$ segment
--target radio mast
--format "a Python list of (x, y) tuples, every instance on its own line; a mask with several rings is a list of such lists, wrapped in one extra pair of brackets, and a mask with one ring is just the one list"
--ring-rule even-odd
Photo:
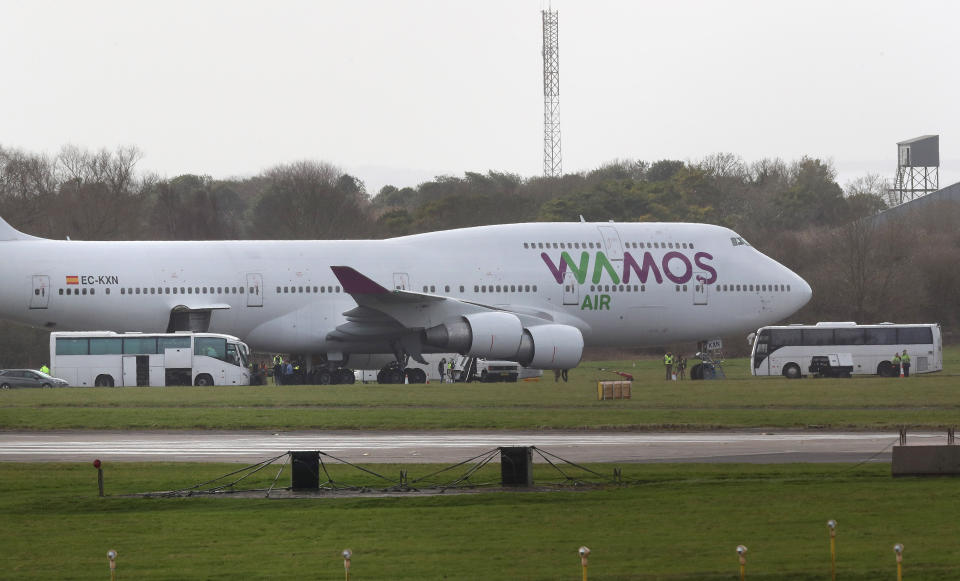
[(561, 145), (559, 111), (559, 54), (558, 31), (558, 13), (549, 9), (542, 11), (543, 37), (542, 53), (543, 57), (544, 109), (544, 162), (543, 169), (545, 177), (560, 177), (562, 173)]

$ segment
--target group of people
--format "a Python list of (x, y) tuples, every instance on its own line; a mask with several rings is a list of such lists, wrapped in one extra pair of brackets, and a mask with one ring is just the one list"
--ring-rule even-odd
[(675, 356), (669, 351), (664, 355), (665, 377), (666, 381), (675, 380), (681, 380), (685, 379), (685, 372), (687, 365), (687, 360), (683, 354)]
[(909, 377), (909, 371), (911, 366), (910, 357), (905, 348), (902, 353), (903, 354), (895, 353), (891, 361), (895, 371), (900, 370), (902, 373), (903, 377)]
[(304, 366), (300, 360), (293, 361), (284, 358), (279, 353), (273, 357), (273, 374), (275, 385), (295, 385), (304, 383)]

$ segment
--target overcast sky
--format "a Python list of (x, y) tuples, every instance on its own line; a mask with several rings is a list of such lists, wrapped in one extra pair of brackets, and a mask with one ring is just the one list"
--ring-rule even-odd
[[(541, 0), (404, 1), (30, 1), (0, 0), (0, 48), (3, 58), (0, 98), (0, 146), (54, 154), (66, 143), (94, 149), (135, 144), (145, 155), (138, 168), (168, 177), (194, 172), (219, 178), (254, 175), (275, 164), (310, 158), (334, 163), (363, 180), (372, 194), (386, 183), (411, 187), (433, 176), (494, 169), (532, 176), (542, 173), (543, 113)], [(617, 158), (695, 160), (715, 152), (732, 152), (750, 161), (765, 157), (796, 159), (803, 155), (832, 160), (842, 183), (871, 171), (892, 178), (896, 169), (896, 142), (926, 134), (940, 134), (942, 187), (960, 179), (960, 84), (955, 63), (960, 51), (960, 3), (923, 1), (592, 1), (554, 0), (551, 6), (559, 12), (563, 170), (585, 171)]]

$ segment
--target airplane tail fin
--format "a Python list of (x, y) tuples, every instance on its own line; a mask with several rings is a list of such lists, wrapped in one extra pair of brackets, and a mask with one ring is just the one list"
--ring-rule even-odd
[(37, 240), (40, 238), (22, 233), (11, 226), (2, 218), (0, 218), (0, 241), (27, 240)]

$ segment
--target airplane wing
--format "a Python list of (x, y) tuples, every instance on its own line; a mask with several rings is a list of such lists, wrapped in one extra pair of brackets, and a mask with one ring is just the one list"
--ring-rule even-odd
[(352, 268), (344, 266), (331, 266), (345, 292), (351, 295), (360, 307), (344, 314), (349, 318), (363, 318), (369, 320), (374, 311), (408, 329), (426, 328), (442, 323), (449, 318), (498, 309), (488, 306), (443, 296), (426, 294), (402, 290), (389, 290)]
[(450, 351), (469, 351), (476, 355), (482, 351), (496, 358), (514, 355), (520, 350), (524, 329), (536, 329), (568, 337), (565, 344), (579, 361), (582, 339), (580, 331), (565, 321), (559, 325), (554, 313), (525, 307), (495, 306), (466, 301), (451, 297), (400, 290), (389, 290), (351, 267), (343, 266), (331, 266), (345, 292), (353, 297), (359, 307), (344, 313), (348, 321), (328, 335), (329, 339), (349, 342), (373, 339), (387, 340), (418, 360), (425, 345), (436, 352), (441, 344)]

